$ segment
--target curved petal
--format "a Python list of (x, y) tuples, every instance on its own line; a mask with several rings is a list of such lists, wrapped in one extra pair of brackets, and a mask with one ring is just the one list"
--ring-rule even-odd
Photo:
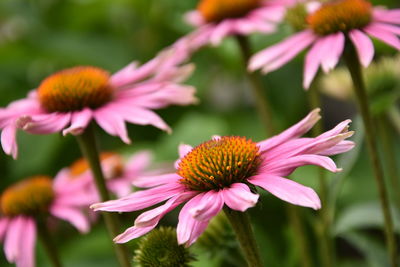
[(107, 105), (98, 110), (94, 111), (94, 118), (101, 128), (111, 135), (115, 136), (119, 136), (123, 142), (127, 143), (125, 144), (130, 144), (131, 142), (128, 135), (125, 123), (122, 116), (116, 111), (113, 110), (108, 107), (111, 105)]
[(51, 113), (47, 114), (43, 114), (29, 117), (29, 121), (22, 127), (23, 130), (33, 134), (49, 134), (59, 132), (69, 124), (71, 119), (71, 113)]
[(202, 221), (208, 221), (210, 220), (220, 212), (224, 205), (224, 202), (223, 195), (222, 191), (214, 191), (212, 190), (205, 193), (199, 203), (199, 205), (190, 209), (189, 212), (193, 217), (194, 219)]
[(27, 220), (24, 229), (23, 237), (22, 238), (23, 240), (20, 245), (20, 251), (21, 255), (16, 259), (16, 266), (19, 267), (34, 267), (35, 265), (35, 254), (36, 232), (36, 226), (34, 220)]
[(76, 228), (81, 232), (83, 233), (87, 233), (90, 229), (90, 225), (88, 220), (82, 213), (79, 209), (68, 206), (60, 205), (52, 205), (50, 209), (50, 213), (54, 216), (63, 220), (65, 220), (72, 224)]
[(10, 220), (9, 218), (1, 218), (0, 221), (0, 242), (2, 242), (7, 232), (8, 227)]
[(374, 56), (374, 47), (372, 42), (370, 38), (361, 31), (355, 29), (355, 30), (350, 31), (349, 36), (357, 51), (358, 56), (361, 63), (364, 67), (368, 67), (371, 62)]
[(258, 194), (255, 194), (251, 192), (248, 186), (242, 183), (234, 183), (236, 184), (232, 184), (229, 188), (224, 188), (223, 191), (223, 198), (226, 205), (230, 208), (234, 210), (242, 211), (243, 212), (249, 208), (255, 206), (258, 200), (259, 196)]
[[(5, 254), (8, 261), (17, 263), (22, 257), (27, 256), (23, 253), (30, 253), (27, 251), (20, 250), (23, 248), (25, 240), (25, 237), (24, 237), (26, 229), (32, 229), (32, 223), (34, 226), (34, 222), (32, 218), (21, 216), (19, 216), (12, 219), (9, 223), (7, 233), (5, 237), (4, 248)], [(28, 234), (32, 236), (32, 232)], [(23, 266), (18, 266), (21, 267)]]
[(75, 112), (72, 115), (71, 121), (71, 125), (66, 129), (63, 130), (63, 134), (64, 136), (68, 134), (78, 135), (82, 133), (92, 119), (92, 111), (88, 108), (86, 108), (81, 111)]
[(259, 186), (263, 188), (272, 194), (281, 199), (292, 204), (317, 209), (321, 209), (321, 202), (318, 196), (314, 190), (308, 187), (299, 184), (293, 181), (282, 177), (270, 175), (259, 175), (247, 180), (253, 184)]
[(113, 239), (114, 242), (117, 243), (125, 243), (131, 240), (139, 237), (144, 235), (149, 232), (156, 227), (157, 224), (147, 227), (139, 227), (133, 226), (124, 231), (124, 232)]
[(321, 56), (321, 61), (322, 67), (325, 73), (329, 72), (330, 71), (335, 68), (339, 61), (341, 55), (342, 55), (345, 43), (345, 36), (342, 32), (338, 32), (338, 33), (330, 35), (330, 37), (328, 41), (327, 50)]
[(16, 141), (16, 137), (17, 129), (15, 125), (11, 124), (11, 125), (6, 126), (3, 130), (1, 134), (1, 144), (3, 149), (6, 154), (11, 155), (15, 159), (17, 158), (18, 150), (17, 142)]
[(140, 176), (134, 179), (132, 182), (133, 185), (139, 187), (145, 188), (157, 186), (170, 183), (177, 182), (181, 177), (175, 173), (170, 173), (172, 174), (167, 174), (152, 176)]
[(364, 28), (364, 31), (370, 35), (399, 50), (400, 50), (400, 41), (399, 39), (396, 35), (391, 32), (381, 28), (380, 26), (375, 23), (373, 23), (368, 26)]

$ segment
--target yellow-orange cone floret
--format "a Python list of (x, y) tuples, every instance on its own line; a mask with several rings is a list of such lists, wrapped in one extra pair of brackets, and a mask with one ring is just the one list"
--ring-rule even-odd
[(365, 0), (338, 0), (325, 3), (319, 10), (308, 16), (307, 21), (313, 31), (317, 34), (322, 36), (338, 32), (347, 32), (353, 29), (359, 29), (364, 27), (370, 23), (372, 19), (372, 4)]
[(38, 89), (38, 94), (39, 100), (43, 108), (50, 112), (65, 112), (82, 110), (85, 107), (94, 109), (103, 105), (112, 99), (113, 95), (113, 89), (109, 82), (110, 76), (108, 72), (96, 67), (82, 66), (71, 68), (60, 71), (46, 78), (40, 85)]
[[(108, 169), (109, 167), (107, 174), (108, 174), (110, 175), (106, 177), (104, 177), (109, 179), (120, 176), (123, 173), (124, 165), (122, 157), (118, 154), (113, 152), (103, 152), (100, 154), (100, 158), (101, 162), (106, 161), (108, 161)], [(70, 170), (70, 177), (73, 179), (77, 177), (85, 172), (90, 170), (89, 164), (85, 158), (83, 158), (76, 160), (70, 167), (69, 172)]]
[(250, 11), (258, 7), (262, 1), (260, 0), (201, 0), (197, 8), (198, 10), (207, 22), (218, 22), (222, 20), (227, 18), (231, 18), (240, 17), (246, 15)]
[(47, 213), (50, 206), (54, 198), (54, 193), (52, 187), (52, 181), (50, 177), (46, 176), (33, 176), (17, 183), (5, 190), (1, 196), (0, 205), (1, 203), (1, 213), (6, 216), (28, 215), (35, 216)]
[(245, 182), (246, 179), (255, 174), (260, 164), (261, 160), (257, 144), (243, 137), (221, 137), (203, 143), (196, 147), (183, 158), (181, 160), (179, 164), (178, 174), (183, 178), (179, 181), (192, 190), (201, 191), (205, 191), (227, 187), (234, 183), (241, 182)]

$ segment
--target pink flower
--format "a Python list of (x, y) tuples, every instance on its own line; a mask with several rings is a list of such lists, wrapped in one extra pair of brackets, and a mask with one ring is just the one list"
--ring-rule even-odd
[(294, 2), (293, 0), (201, 0), (198, 5), (197, 10), (186, 13), (186, 21), (197, 28), (197, 30), (178, 41), (180, 46), (185, 43), (192, 51), (210, 43), (217, 46), (225, 37), (235, 35), (248, 35), (255, 32), (264, 33), (273, 33), (276, 29), (276, 23), (280, 22), (283, 18), (285, 13), (285, 6)]
[(151, 125), (169, 132), (171, 128), (152, 110), (163, 108), (170, 105), (188, 105), (198, 101), (194, 96), (195, 88), (179, 84), (190, 75), (193, 69), (192, 65), (178, 66), (171, 51), (164, 51), (152, 60), (139, 67), (137, 61), (110, 76), (108, 72), (96, 67), (77, 67), (60, 71), (46, 78), (37, 89), (30, 92), (26, 99), (15, 101), (5, 108), (0, 109), (0, 129), (2, 129), (1, 142), (4, 151), (16, 158), (17, 154), (16, 131), (21, 129), (33, 134), (49, 134), (59, 132), (76, 135), (81, 134), (91, 121), (95, 120), (99, 126), (111, 135), (120, 137), (125, 143), (130, 143), (125, 123), (126, 122), (142, 125)]
[(328, 2), (324, 4), (314, 12), (309, 15), (307, 19), (308, 28), (301, 32), (297, 33), (280, 43), (266, 49), (258, 53), (251, 58), (248, 68), (252, 71), (259, 69), (266, 73), (276, 70), (292, 59), (303, 50), (312, 45), (312, 47), (305, 57), (304, 78), (303, 86), (308, 89), (317, 72), (320, 65), (324, 72), (328, 72), (336, 66), (345, 47), (347, 41), (352, 42), (357, 51), (359, 59), (362, 65), (366, 68), (371, 62), (374, 55), (374, 46), (367, 34), (378, 39), (399, 50), (400, 50), (400, 41), (398, 37), (400, 33), (400, 9), (386, 10), (380, 7), (372, 7), (370, 3), (365, 0), (340, 0)]
[(315, 138), (299, 138), (305, 133), (320, 119), (319, 110), (316, 109), (300, 122), (278, 135), (266, 140), (256, 143), (241, 137), (216, 137), (194, 148), (188, 145), (181, 145), (179, 149), (180, 159), (176, 162), (177, 172), (148, 178), (144, 186), (152, 188), (137, 192), (120, 199), (92, 205), (93, 210), (120, 212), (129, 212), (144, 209), (165, 201), (164, 204), (141, 214), (135, 221), (135, 225), (114, 239), (117, 243), (123, 243), (143, 235), (155, 228), (162, 217), (182, 203), (187, 202), (180, 211), (177, 229), (178, 242), (182, 244), (191, 245), (201, 234), (207, 226), (211, 218), (217, 215), (225, 205), (233, 210), (244, 211), (256, 205), (259, 195), (251, 191), (249, 185), (259, 186), (279, 198), (292, 204), (319, 209), (321, 205), (319, 198), (313, 189), (306, 187), (284, 177), (293, 172), (297, 167), (305, 165), (317, 165), (333, 172), (341, 171), (328, 156), (348, 151), (354, 146), (353, 142), (344, 140), (354, 133), (348, 131), (349, 120), (344, 121), (331, 130), (326, 132)]
[[(100, 154), (101, 164), (106, 180), (106, 184), (110, 192), (114, 193), (118, 197), (123, 197), (132, 192), (132, 186), (142, 186), (143, 182), (150, 173), (145, 171), (150, 165), (152, 154), (148, 151), (141, 151), (134, 154), (125, 163), (123, 159), (119, 154), (111, 152), (103, 152)], [(91, 171), (87, 162), (83, 157), (73, 163), (71, 166), (60, 171), (57, 177), (58, 183), (62, 183), (73, 192), (76, 188), (83, 189), (88, 197), (91, 196), (91, 200), (87, 206), (100, 201), (100, 198)]]
[(90, 226), (88, 221), (81, 211), (82, 206), (88, 205), (86, 196), (79, 190), (73, 192), (61, 186), (46, 176), (35, 176), (24, 180), (10, 187), (4, 191), (1, 197), (0, 240), (4, 242), (4, 250), (7, 260), (11, 263), (15, 263), (17, 267), (31, 267), (35, 266), (34, 253), (34, 248), (36, 240), (38, 220), (42, 221), (46, 221), (48, 214), (55, 217), (69, 222), (82, 233), (88, 232)]

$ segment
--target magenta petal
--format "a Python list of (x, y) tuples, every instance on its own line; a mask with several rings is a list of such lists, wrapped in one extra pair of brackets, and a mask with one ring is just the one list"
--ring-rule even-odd
[(193, 217), (195, 219), (202, 221), (208, 221), (219, 213), (223, 207), (224, 204), (223, 195), (222, 191), (213, 191), (213, 190), (205, 193), (201, 199), (198, 206), (193, 208), (189, 210), (189, 212)]
[(3, 149), (6, 154), (11, 155), (15, 160), (17, 157), (18, 151), (18, 147), (16, 141), (16, 134), (17, 130), (15, 126), (16, 125), (11, 124), (11, 125), (6, 126), (3, 130), (1, 134), (1, 142)]
[(17, 262), (19, 258), (24, 256), (21, 250), (24, 240), (25, 229), (28, 227), (29, 221), (33, 221), (33, 219), (24, 217), (23, 216), (19, 216), (13, 218), (9, 223), (8, 230), (5, 239), (4, 246), (4, 250), (6, 257), (9, 262)]
[(330, 43), (326, 46), (328, 50), (325, 50), (324, 54), (321, 55), (321, 61), (322, 67), (325, 73), (329, 72), (330, 71), (336, 67), (343, 52), (345, 43), (345, 36), (342, 32), (338, 32), (338, 33), (330, 35), (329, 42)]
[(225, 204), (230, 208), (234, 210), (242, 211), (242, 212), (246, 211), (249, 207), (254, 207), (258, 201), (259, 195), (251, 192), (248, 186), (242, 183), (234, 183), (236, 184), (232, 184), (229, 188), (224, 188), (223, 191), (223, 196)]
[(303, 87), (306, 89), (308, 89), (318, 70), (318, 68), (321, 62), (321, 54), (325, 52), (324, 47), (326, 43), (326, 38), (328, 38), (329, 37), (325, 37), (315, 42), (313, 46), (307, 54), (305, 60), (304, 70)]
[(277, 197), (285, 201), (296, 205), (313, 208), (314, 209), (321, 209), (321, 203), (319, 198), (315, 191), (312, 189), (299, 184), (291, 180), (282, 177), (270, 175), (257, 175), (248, 181), (253, 184), (261, 187)]
[(139, 237), (144, 235), (149, 232), (156, 227), (156, 224), (151, 226), (142, 228), (134, 226), (129, 228), (121, 234), (114, 238), (114, 242), (119, 243), (125, 243), (131, 240)]
[(394, 24), (400, 24), (400, 9), (396, 9), (388, 10), (380, 8), (374, 8), (373, 12), (374, 20), (376, 21)]
[(345, 140), (338, 143), (338, 144), (319, 153), (320, 155), (324, 155), (327, 156), (340, 154), (348, 151), (354, 148), (355, 144), (354, 142)]
[(177, 182), (181, 177), (175, 173), (170, 173), (172, 174), (167, 174), (152, 176), (140, 176), (134, 179), (132, 182), (133, 185), (139, 187), (145, 188), (157, 186), (170, 183)]
[(177, 235), (178, 243), (183, 245), (185, 242), (187, 246), (191, 245), (201, 234), (205, 229), (208, 224), (208, 221), (201, 221), (194, 219), (190, 212), (191, 209), (199, 205), (202, 197), (203, 197), (204, 193), (201, 193), (193, 198), (184, 205), (179, 214), (179, 219), (177, 227)]
[(369, 66), (373, 58), (374, 54), (374, 47), (372, 42), (370, 38), (362, 32), (358, 30), (354, 30), (350, 31), (349, 36), (355, 47), (357, 51), (359, 59), (362, 65), (365, 67)]
[(43, 114), (31, 117), (29, 122), (28, 122), (23, 126), (23, 130), (33, 134), (49, 134), (59, 132), (69, 124), (71, 119), (71, 113), (51, 113), (49, 114)]
[(70, 128), (69, 126), (68, 128), (63, 130), (63, 134), (64, 136), (68, 134), (78, 135), (81, 134), (90, 122), (92, 118), (92, 111), (88, 108), (86, 108), (81, 111), (75, 112), (72, 115)]
[(324, 168), (332, 172), (337, 172), (341, 170), (337, 168), (333, 160), (328, 157), (324, 156), (316, 155), (300, 155), (275, 161), (270, 164), (266, 165), (265, 169), (263, 171), (276, 175), (281, 176), (285, 176), (290, 174), (296, 168), (301, 166), (310, 165), (316, 165)]
[(399, 50), (400, 50), (400, 41), (398, 37), (394, 34), (391, 32), (381, 28), (380, 26), (375, 23), (374, 23), (364, 28), (364, 31), (370, 35)]
[(116, 111), (112, 110), (109, 106), (111, 105), (109, 105), (95, 111), (94, 113), (94, 117), (96, 121), (99, 125), (102, 128), (108, 133), (111, 135), (115, 136), (119, 136), (124, 143), (130, 144), (131, 142), (128, 135), (125, 123), (122, 116)]
[(211, 34), (210, 39), (211, 44), (215, 46), (220, 44), (223, 39), (228, 35), (229, 35), (231, 31), (232, 31), (234, 26), (234, 22), (231, 20), (227, 19), (217, 24)]
[(177, 183), (168, 184), (153, 188), (141, 191), (135, 192), (125, 197), (115, 200), (111, 200), (106, 202), (94, 204), (90, 207), (96, 211), (108, 211), (125, 212), (129, 212), (146, 208), (154, 205), (172, 197), (185, 191), (185, 189), (182, 185)]
[(73, 208), (69, 206), (56, 205), (52, 205), (50, 209), (50, 213), (54, 216), (63, 220), (65, 220), (69, 222), (74, 226), (81, 232), (83, 233), (87, 233), (88, 232), (90, 227), (88, 219), (86, 218), (78, 208)]
[(30, 220), (27, 220), (25, 225), (23, 234), (20, 246), (20, 254), (21, 254), (16, 260), (16, 266), (19, 267), (34, 267), (35, 265), (35, 254), (36, 232), (36, 226), (34, 220), (28, 219)]
[(299, 137), (309, 131), (321, 117), (319, 114), (320, 110), (321, 109), (317, 108), (312, 111), (303, 119), (299, 122), (283, 132), (277, 135), (258, 143), (261, 152), (267, 151), (291, 139)]

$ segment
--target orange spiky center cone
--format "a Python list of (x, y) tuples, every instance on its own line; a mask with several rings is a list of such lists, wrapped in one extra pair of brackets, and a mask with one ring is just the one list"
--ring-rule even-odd
[(198, 5), (197, 9), (205, 19), (208, 22), (218, 22), (224, 19), (241, 17), (245, 15), (250, 11), (258, 7), (263, 0), (201, 0)]
[(344, 32), (346, 33), (353, 29), (359, 29), (368, 25), (372, 19), (372, 4), (365, 0), (337, 0), (323, 4), (323, 6), (312, 14), (307, 17), (307, 22), (313, 31), (317, 34), (323, 36), (339, 32)]
[(186, 156), (182, 158), (179, 164), (178, 173), (181, 176), (180, 183), (184, 184), (188, 189), (192, 190), (201, 191), (216, 190), (228, 187), (233, 183), (244, 182), (250, 177), (256, 173), (261, 162), (261, 158), (257, 144), (243, 137), (235, 137), (222, 137), (219, 139), (214, 139), (201, 144), (190, 151)]
[(49, 112), (61, 112), (78, 111), (87, 108), (95, 109), (105, 104), (111, 100), (113, 96), (113, 89), (109, 82), (110, 76), (108, 72), (97, 67), (85, 66), (80, 66), (60, 71), (50, 76), (43, 80), (38, 89), (37, 88), (39, 100), (43, 108)]
[[(107, 169), (105, 173), (106, 179), (110, 179), (121, 176), (124, 169), (124, 165), (122, 157), (118, 154), (113, 152), (102, 152), (100, 155), (100, 159), (102, 163), (107, 163)], [(82, 158), (75, 161), (70, 167), (69, 171), (71, 179), (75, 179), (85, 172), (90, 170), (90, 167), (86, 159)]]
[(2, 193), (0, 201), (1, 207), (1, 213), (6, 216), (14, 216), (23, 215), (36, 216), (47, 213), (54, 198), (54, 192), (52, 186), (52, 179), (47, 176), (34, 176), (28, 178), (13, 185), (7, 189)]

